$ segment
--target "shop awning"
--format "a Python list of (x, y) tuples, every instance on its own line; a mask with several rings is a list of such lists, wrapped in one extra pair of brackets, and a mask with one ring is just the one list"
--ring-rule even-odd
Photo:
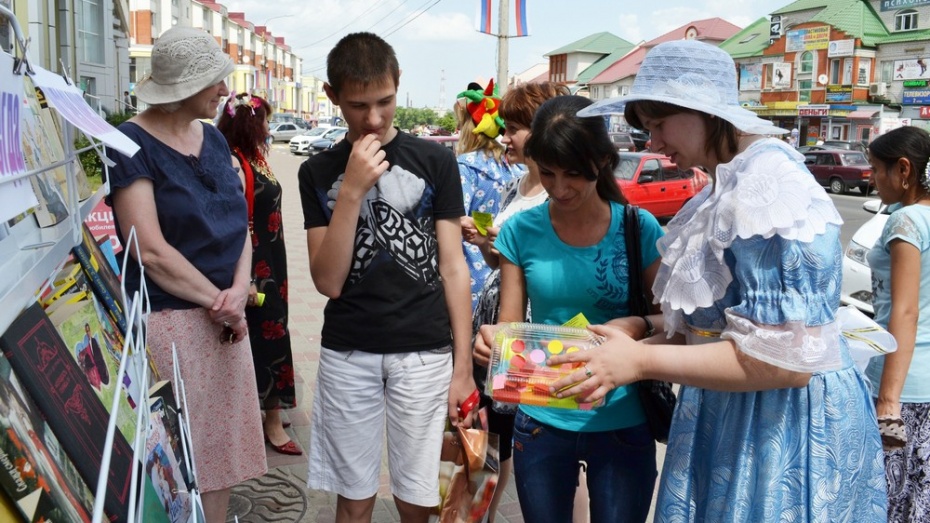
[(879, 112), (875, 110), (856, 110), (848, 113), (847, 118), (852, 119), (871, 119), (875, 117)]

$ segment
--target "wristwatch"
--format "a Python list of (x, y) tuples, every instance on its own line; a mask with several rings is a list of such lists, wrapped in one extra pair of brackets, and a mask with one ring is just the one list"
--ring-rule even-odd
[(651, 337), (655, 334), (655, 329), (654, 325), (650, 319), (646, 316), (641, 316), (646, 325), (646, 330), (643, 336), (643, 339)]

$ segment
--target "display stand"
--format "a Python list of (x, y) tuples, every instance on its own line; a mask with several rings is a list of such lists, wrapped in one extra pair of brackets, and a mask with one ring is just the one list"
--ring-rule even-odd
[[(66, 170), (68, 218), (52, 226), (43, 228), (30, 216), (11, 226), (0, 222), (0, 299), (0, 333), (5, 332), (20, 313), (37, 300), (37, 292), (57, 272), (70, 256), (72, 249), (82, 241), (83, 221), (110, 189), (105, 182), (89, 199), (79, 201), (75, 163), (80, 153), (94, 149), (106, 165), (110, 165), (104, 153), (103, 144), (113, 145), (130, 157), (138, 147), (127, 138), (107, 124), (103, 135), (88, 130), (86, 122), (81, 120), (80, 113), (90, 107), (56, 106), (54, 97), (50, 96), (52, 104), (61, 116), (64, 157), (33, 170), (0, 177), (0, 188), (64, 166)], [(130, 499), (129, 522), (144, 521), (143, 489), (138, 480), (147, 481), (147, 476), (139, 470), (143, 461), (149, 424), (148, 392), (149, 384), (148, 359), (145, 336), (147, 318), (150, 310), (143, 276), (141, 289), (127, 290), (123, 281), (121, 292), (126, 314), (127, 326), (117, 379), (120, 384), (125, 376), (139, 384), (144, 396), (136, 409), (137, 425), (135, 441), (131, 442), (134, 452)], [(95, 488), (93, 523), (105, 521), (104, 504), (112, 446), (117, 428), (118, 403), (125, 400), (126, 389), (118, 387), (112, 403), (100, 473)], [(8, 19), (20, 51), (13, 74), (44, 74), (48, 79), (48, 72), (31, 67), (27, 58), (28, 43), (14, 14), (6, 6), (0, 5), (0, 15)], [(191, 470), (195, 470), (190, 446), (189, 431), (184, 403), (181, 441)], [(195, 485), (191, 489), (191, 499), (194, 509), (191, 521), (202, 521), (200, 498)], [(90, 146), (75, 151), (73, 140), (76, 127), (81, 129), (90, 141)], [(183, 402), (184, 392), (179, 367), (175, 364), (175, 374), (172, 378), (176, 396)], [(137, 250), (135, 260), (141, 259), (134, 229), (124, 248)], [(124, 259), (123, 274), (127, 263), (137, 263), (128, 254)]]

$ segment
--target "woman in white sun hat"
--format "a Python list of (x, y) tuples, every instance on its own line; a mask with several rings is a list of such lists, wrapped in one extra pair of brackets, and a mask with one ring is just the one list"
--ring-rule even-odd
[[(199, 121), (215, 117), (219, 103), (230, 94), (224, 81), (235, 67), (212, 36), (197, 28), (175, 27), (162, 34), (152, 49), (152, 72), (134, 87), (137, 98), (150, 106), (118, 128), (142, 147), (131, 159), (111, 149), (110, 158), (117, 164), (110, 169), (111, 196), (117, 230), (123, 245), (133, 225), (136, 231), (152, 310), (148, 320), (147, 338), (154, 363), (162, 379), (173, 379), (172, 343), (176, 345), (185, 387), (195, 463), (207, 523), (225, 522), (231, 486), (266, 473), (267, 468), (256, 382), (244, 310), (250, 287), (252, 249), (242, 180), (233, 167), (227, 140), (213, 125)], [(142, 277), (138, 265), (129, 263), (126, 276), (128, 289), (138, 288)]]
[(578, 393), (592, 401), (613, 388), (643, 379), (668, 380), (682, 384), (670, 434), (655, 513), (656, 522), (886, 521), (886, 509), (881, 442), (866, 381), (851, 360), (836, 319), (841, 281), (840, 218), (830, 199), (803, 165), (803, 157), (781, 140), (764, 136), (784, 132), (739, 106), (734, 62), (723, 50), (693, 40), (659, 44), (645, 57), (629, 96), (600, 102), (580, 112), (584, 115), (623, 113), (629, 124), (650, 131), (653, 149), (668, 155), (682, 168), (705, 167), (715, 181), (681, 209), (657, 244), (663, 259), (653, 289), (663, 313), (650, 319), (666, 331), (640, 343), (609, 328), (594, 328), (609, 339), (603, 347), (553, 358), (551, 364), (584, 360), (591, 376), (579, 370), (554, 385), (554, 390), (575, 383), (564, 395)]

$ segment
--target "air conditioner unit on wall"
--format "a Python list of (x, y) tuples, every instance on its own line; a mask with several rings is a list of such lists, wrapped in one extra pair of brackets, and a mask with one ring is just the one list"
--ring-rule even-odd
[(883, 96), (886, 94), (886, 90), (887, 86), (884, 82), (876, 82), (878, 83), (873, 83), (869, 85), (869, 96)]

